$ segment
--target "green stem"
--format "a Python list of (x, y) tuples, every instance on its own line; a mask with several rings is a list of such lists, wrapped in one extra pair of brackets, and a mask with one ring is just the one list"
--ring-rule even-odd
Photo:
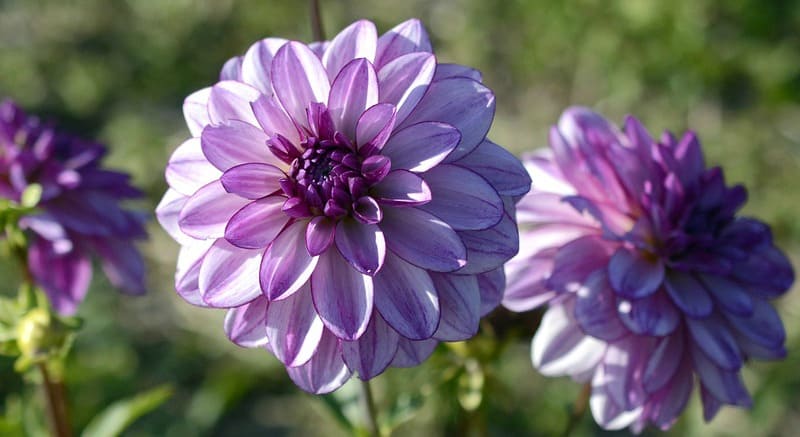
[(588, 405), (591, 392), (591, 383), (585, 383), (581, 391), (576, 399), (572, 409), (572, 412), (562, 435), (566, 437), (570, 436), (573, 432), (575, 428), (579, 423), (584, 415)]
[(324, 41), (325, 35), (321, 17), (321, 12), (319, 0), (311, 0), (309, 5), (312, 35), (314, 41)]
[(364, 414), (365, 426), (369, 436), (374, 437), (380, 437), (379, 429), (377, 423), (377, 415), (373, 396), (370, 384), (368, 380), (360, 380), (361, 394), (361, 402)]
[(49, 414), (50, 414), (52, 435), (56, 437), (70, 437), (72, 436), (67, 413), (65, 391), (63, 383), (52, 378), (48, 370), (46, 363), (39, 363), (38, 367), (42, 376), (43, 382), (43, 387), (45, 391)]

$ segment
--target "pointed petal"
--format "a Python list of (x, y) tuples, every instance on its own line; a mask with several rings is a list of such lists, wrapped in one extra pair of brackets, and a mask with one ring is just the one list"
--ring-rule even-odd
[(663, 291), (647, 297), (635, 300), (630, 300), (623, 298), (617, 298), (616, 304), (618, 317), (628, 329), (637, 334), (655, 336), (662, 336), (671, 334), (679, 324), (682, 318), (681, 313)]
[[(417, 106), (427, 91), (433, 77), (436, 67), (436, 60), (433, 54), (419, 52), (405, 55), (397, 58), (380, 68), (378, 75), (381, 102), (390, 103), (397, 107), (397, 124), (402, 123)], [(439, 120), (434, 118), (419, 119), (418, 121)]]
[(350, 369), (358, 373), (360, 379), (367, 380), (377, 376), (385, 370), (393, 360), (398, 348), (399, 335), (382, 318), (379, 314), (373, 313), (366, 331), (357, 341), (342, 341), (342, 352), (344, 360)]
[(250, 124), (234, 120), (221, 125), (207, 126), (203, 131), (201, 139), (202, 151), (210, 163), (223, 172), (237, 165), (248, 163), (258, 163), (279, 164), (266, 146), (268, 138), (262, 130)]
[(210, 124), (208, 106), (208, 102), (211, 91), (211, 87), (206, 87), (191, 94), (184, 100), (183, 109), (184, 118), (193, 137), (199, 136), (205, 126)]
[(336, 244), (340, 253), (354, 269), (366, 275), (373, 276), (378, 272), (383, 264), (386, 253), (386, 245), (383, 233), (376, 224), (365, 224), (351, 218), (346, 218), (337, 223), (335, 235)]
[(334, 241), (336, 225), (335, 221), (325, 216), (318, 216), (310, 221), (306, 231), (306, 246), (309, 253), (313, 256), (319, 255), (326, 251)]
[(466, 167), (486, 179), (501, 196), (522, 196), (531, 189), (531, 179), (520, 160), (504, 148), (488, 140), (484, 140), (477, 148), (464, 157), (457, 161), (458, 165)]
[(224, 323), (224, 329), (229, 339), (234, 343), (240, 346), (250, 348), (263, 347), (268, 343), (266, 330), (264, 327), (267, 311), (268, 300), (261, 296), (251, 302), (242, 306), (230, 309), (226, 315)]
[(308, 281), (318, 262), (318, 257), (309, 255), (305, 243), (305, 233), (307, 222), (294, 222), (283, 230), (270, 245), (264, 253), (263, 259), (260, 269), (260, 280), (261, 288), (270, 301), (278, 300), (287, 297), (296, 291)]
[(397, 131), (390, 138), (382, 150), (382, 154), (389, 157), (392, 163), (392, 169), (404, 169), (416, 172), (424, 172), (434, 167), (444, 160), (455, 148), (460, 140), (460, 134), (458, 130), (450, 125), (433, 121), (417, 123)]
[(653, 393), (666, 386), (675, 374), (683, 359), (685, 346), (683, 333), (676, 335), (672, 335), (666, 336), (660, 339), (656, 347), (650, 355), (647, 361), (642, 378), (645, 390), (649, 393)]
[(264, 94), (272, 94), (272, 89), (270, 73), (272, 60), (277, 52), (288, 40), (277, 38), (266, 38), (251, 45), (243, 57), (241, 63), (241, 77), (242, 81), (254, 87)]
[(705, 354), (710, 359), (718, 366), (723, 369), (731, 371), (736, 371), (743, 365), (743, 359), (735, 338), (720, 317), (713, 317), (701, 319), (697, 319), (689, 317), (685, 319), (689, 331), (695, 343)]
[(730, 279), (716, 275), (700, 275), (700, 279), (707, 290), (714, 299), (716, 303), (720, 306), (727, 312), (734, 315), (747, 317), (752, 314), (754, 310), (754, 299), (743, 285)]
[(278, 51), (272, 63), (272, 81), (273, 89), (282, 105), (295, 122), (302, 124), (307, 123), (306, 110), (312, 102), (327, 103), (330, 88), (330, 84), (327, 73), (320, 60), (307, 46), (301, 43), (292, 41), (282, 46)]
[(340, 341), (326, 329), (323, 334), (316, 351), (311, 360), (300, 366), (287, 368), (287, 372), (292, 380), (302, 389), (308, 392), (316, 394), (323, 394), (331, 392), (342, 386), (351, 377), (351, 372), (342, 359)]
[(203, 300), (210, 306), (228, 308), (241, 306), (257, 298), (261, 293), (257, 280), (259, 264), (261, 260), (261, 251), (245, 250), (234, 246), (223, 239), (219, 239), (212, 246), (204, 257), (199, 274), (199, 286)]
[(210, 93), (208, 100), (208, 113), (211, 124), (216, 124), (228, 122), (236, 120), (242, 122), (255, 126), (257, 123), (251, 108), (250, 103), (258, 99), (261, 93), (254, 88), (240, 82), (232, 81), (221, 81), (212, 87)]
[(295, 367), (307, 363), (315, 353), (322, 338), (324, 329), (322, 321), (317, 314), (312, 302), (310, 286), (307, 282), (296, 292), (284, 299), (270, 302), (266, 318), (266, 335), (269, 339), (272, 351), (283, 364), (289, 367)]
[(504, 271), (502, 267), (491, 271), (483, 273), (477, 275), (478, 285), (480, 290), (481, 304), (481, 308), (480, 313), (482, 317), (494, 310), (502, 301), (506, 284), (506, 279)]
[(416, 341), (400, 337), (399, 341), (398, 348), (394, 358), (391, 364), (392, 367), (408, 368), (417, 366), (427, 359), (434, 351), (439, 342), (435, 339), (431, 339)]
[(227, 192), (219, 181), (213, 181), (199, 190), (187, 200), (180, 214), (178, 223), (182, 231), (188, 235), (199, 239), (212, 238), (221, 238), (224, 234), (225, 228), (229, 219), (240, 209), (249, 202), (248, 200)]
[(331, 80), (332, 81), (348, 63), (355, 59), (364, 58), (370, 62), (374, 61), (375, 57), (377, 42), (377, 32), (375, 26), (372, 22), (365, 20), (359, 20), (344, 29), (332, 39), (330, 45), (326, 48), (322, 58), (322, 62), (326, 69)]
[(295, 123), (283, 109), (275, 96), (263, 95), (251, 104), (252, 109), (257, 120), (258, 124), (269, 137), (273, 137), (280, 135), (289, 140), (289, 142), (296, 146), (300, 144), (301, 140), (298, 128)]
[(651, 295), (660, 287), (664, 279), (664, 265), (659, 259), (651, 260), (646, 259), (636, 252), (625, 247), (619, 247), (611, 257), (608, 269), (610, 282), (614, 290), (621, 296), (636, 299)]
[(363, 113), (378, 102), (378, 79), (373, 67), (370, 62), (360, 57), (347, 63), (332, 83), (328, 105), (332, 117), (338, 131), (342, 132), (347, 138), (354, 139), (356, 134), (356, 124)]
[(714, 398), (723, 403), (747, 407), (752, 406), (752, 401), (748, 392), (738, 371), (733, 371), (725, 370), (714, 364), (705, 354), (701, 349), (701, 345), (693, 344), (691, 350), (691, 356), (694, 364), (694, 368), (702, 384)]
[(551, 306), (546, 312), (538, 329), (533, 339), (532, 358), (534, 366), (545, 376), (557, 376), (582, 374), (594, 368), (602, 357), (606, 349), (606, 344), (581, 332), (571, 314), (574, 310), (574, 304), (567, 302), (563, 304)]
[(439, 325), (433, 337), (443, 341), (462, 341), (472, 337), (478, 332), (481, 306), (480, 292), (477, 279), (474, 275), (464, 275), (432, 273), (431, 277), (439, 297), (440, 315)]
[(166, 181), (171, 188), (186, 196), (190, 196), (203, 186), (220, 177), (220, 171), (209, 162), (202, 151), (200, 138), (191, 138), (183, 143), (175, 150), (171, 156), (165, 173)]
[(375, 292), (374, 302), (377, 309), (386, 321), (405, 338), (417, 340), (427, 339), (433, 335), (439, 323), (439, 299), (433, 282), (427, 272), (404, 261), (393, 254), (389, 253), (382, 269), (373, 279)]
[(365, 332), (373, 307), (373, 282), (371, 277), (362, 274), (353, 269), (339, 253), (331, 250), (320, 256), (320, 260), (311, 278), (311, 287), (314, 304), (325, 325), (336, 337), (346, 340), (357, 340)]
[(400, 206), (411, 206), (420, 205), (428, 202), (432, 199), (430, 189), (427, 184), (420, 176), (405, 170), (393, 170), (380, 182), (371, 188), (370, 194), (382, 204)]
[(225, 229), (225, 239), (235, 246), (246, 249), (259, 249), (267, 247), (277, 236), (288, 222), (289, 218), (281, 209), (285, 200), (283, 196), (270, 196), (252, 202), (242, 208), (231, 217)]
[(432, 196), (432, 201), (418, 207), (438, 217), (447, 223), (455, 230), (484, 230), (499, 224), (504, 214), (504, 203), (494, 188), (484, 179), (472, 171), (453, 165), (439, 165), (426, 172), (423, 176), (431, 190)]
[(467, 249), (467, 265), (458, 272), (462, 274), (474, 274), (486, 272), (498, 268), (517, 254), (519, 247), (518, 231), (515, 220), (507, 212), (497, 225), (486, 230), (464, 231), (459, 231), (458, 234)]
[(724, 313), (726, 317), (734, 328), (746, 338), (766, 348), (779, 349), (781, 348), (786, 339), (786, 333), (778, 313), (769, 302), (759, 299), (753, 299), (752, 305), (753, 313), (747, 317), (741, 317), (736, 315)]
[(385, 144), (388, 139), (395, 124), (396, 114), (394, 106), (386, 103), (381, 103), (373, 106), (366, 110), (358, 120), (356, 127), (356, 142), (359, 148), (371, 153), (374, 150), (380, 150)]
[(384, 220), (379, 224), (385, 235), (389, 249), (410, 263), (425, 269), (448, 272), (456, 270), (466, 265), (466, 248), (456, 232), (448, 225), (434, 216), (416, 208), (400, 208), (386, 207), (384, 211)]
[(583, 331), (596, 338), (606, 341), (614, 341), (630, 334), (617, 316), (617, 310), (616, 299), (608, 281), (606, 273), (601, 268), (588, 276), (576, 293), (576, 300), (574, 316)]
[(703, 286), (694, 275), (673, 270), (666, 275), (665, 288), (676, 305), (685, 313), (691, 317), (707, 317), (713, 310), (713, 303), (708, 293)]
[(409, 53), (418, 52), (431, 52), (432, 48), (428, 35), (422, 23), (417, 19), (411, 19), (399, 24), (381, 36), (377, 42), (377, 48), (375, 60), (376, 65), (382, 66), (398, 57)]

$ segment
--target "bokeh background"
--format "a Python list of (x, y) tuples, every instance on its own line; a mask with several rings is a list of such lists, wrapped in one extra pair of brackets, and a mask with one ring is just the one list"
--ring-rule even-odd
[[(477, 67), (497, 96), (497, 115), (490, 137), (518, 153), (545, 145), (547, 130), (566, 106), (577, 104), (592, 106), (617, 122), (627, 113), (637, 114), (652, 131), (694, 129), (700, 134), (709, 162), (725, 166), (728, 181), (746, 184), (751, 197), (745, 211), (772, 224), (776, 238), (798, 266), (800, 254), (800, 2), (789, 0), (575, 0), (563, 1), (411, 0), (355, 1), (322, 0), (323, 20), (328, 37), (358, 18), (371, 18), (382, 32), (412, 16), (425, 21), (439, 59)], [(243, 53), (252, 42), (270, 35), (307, 41), (311, 40), (306, 1), (226, 0), (0, 0), (0, 95), (13, 98), (29, 111), (53, 119), (74, 132), (100, 139), (111, 147), (107, 165), (128, 171), (148, 196), (132, 206), (151, 212), (166, 188), (162, 172), (171, 151), (189, 135), (180, 114), (183, 97), (214, 82), (226, 58)], [(141, 245), (149, 263), (149, 295), (138, 299), (119, 295), (98, 274), (79, 314), (86, 321), (68, 361), (66, 375), (74, 429), (81, 430), (106, 404), (167, 383), (174, 389), (170, 400), (129, 427), (126, 436), (345, 435), (342, 423), (355, 414), (355, 386), (347, 385), (336, 395), (321, 397), (304, 394), (291, 383), (278, 361), (265, 351), (240, 349), (227, 341), (222, 331), (222, 312), (192, 307), (173, 294), (172, 277), (177, 247), (152, 220), (150, 241)], [(373, 383), (384, 420), (396, 425), (396, 435), (554, 435), (563, 431), (580, 388), (567, 379), (546, 380), (531, 369), (528, 346), (538, 315), (517, 316), (498, 310), (483, 327), (481, 338), (455, 347), (440, 347), (430, 361), (415, 370), (389, 370)], [(797, 287), (777, 304), (787, 326), (789, 356), (784, 362), (750, 364), (744, 375), (756, 402), (752, 412), (725, 407), (713, 423), (703, 425), (697, 397), (669, 435), (796, 435), (800, 423), (800, 296)], [(0, 434), (45, 434), (40, 393), (13, 372), (12, 359), (0, 358)], [(575, 435), (603, 435), (587, 414), (575, 427)], [(0, 277), (0, 292), (11, 294), (15, 288)]]

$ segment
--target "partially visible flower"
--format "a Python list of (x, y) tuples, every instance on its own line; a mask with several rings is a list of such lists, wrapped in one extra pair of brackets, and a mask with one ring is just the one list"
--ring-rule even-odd
[(527, 157), (524, 161), (534, 182), (532, 190), (518, 205), (518, 219), (522, 230), (520, 254), (507, 265), (508, 286), (503, 305), (520, 312), (548, 303), (549, 307), (534, 338), (532, 355), (535, 366), (547, 376), (569, 375), (576, 381), (591, 382), (591, 410), (596, 421), (607, 430), (629, 426), (638, 433), (650, 422), (662, 429), (669, 429), (683, 409), (697, 381), (707, 422), (712, 419), (722, 404), (750, 407), (751, 401), (739, 371), (748, 359), (780, 359), (786, 355), (784, 326), (769, 301), (788, 291), (795, 277), (787, 257), (774, 246), (769, 227), (760, 221), (735, 215), (747, 198), (743, 186), (726, 187), (721, 168), (707, 168), (696, 135), (690, 132), (678, 139), (667, 133), (655, 141), (635, 118), (629, 116), (622, 131), (594, 112), (583, 108), (570, 108), (550, 132), (550, 149)]
[(123, 199), (140, 197), (141, 193), (129, 184), (129, 175), (100, 168), (101, 160), (107, 150), (103, 145), (62, 132), (34, 117), (28, 116), (11, 100), (0, 102), (0, 197), (19, 202), (24, 191), (33, 183), (42, 186), (41, 198), (36, 207), (39, 213), (22, 217), (18, 225), (29, 233), (27, 258), (28, 268), (34, 280), (46, 293), (55, 309), (64, 316), (73, 314), (86, 294), (92, 274), (91, 253), (97, 255), (105, 273), (113, 285), (133, 294), (144, 293), (144, 264), (132, 241), (146, 236), (141, 215), (121, 208), (119, 204)]
[(460, 65), (438, 64), (423, 26), (411, 19), (378, 38), (373, 22), (358, 21), (327, 42), (308, 45), (269, 37), (253, 45), (244, 55), (226, 62), (218, 84), (189, 95), (183, 107), (192, 136), (176, 150), (165, 173), (170, 188), (156, 211), (163, 226), (182, 246), (176, 276), (176, 291), (192, 304), (230, 309), (224, 326), (231, 340), (245, 347), (267, 347), (286, 367), (292, 379), (305, 390), (318, 393), (335, 390), (355, 372), (364, 380), (378, 375), (389, 366), (413, 366), (426, 359), (439, 341), (460, 341), (477, 333), (479, 318), (498, 305), (505, 285), (502, 266), (518, 249), (513, 197), (527, 193), (531, 183), (519, 159), (485, 138), (494, 116), (494, 96), (476, 71)]

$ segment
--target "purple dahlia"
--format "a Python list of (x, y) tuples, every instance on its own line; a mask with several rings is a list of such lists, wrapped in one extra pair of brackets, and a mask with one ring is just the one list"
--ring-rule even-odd
[(170, 187), (156, 212), (163, 226), (181, 245), (176, 274), (176, 291), (191, 304), (229, 309), (224, 328), (232, 341), (244, 347), (266, 347), (285, 365), (291, 378), (304, 389), (318, 394), (335, 390), (355, 372), (366, 381), (391, 366), (415, 366), (428, 357), (438, 342), (466, 340), (477, 332), (479, 318), (499, 304), (505, 283), (502, 265), (518, 251), (518, 236), (514, 216), (514, 200), (528, 191), (531, 183), (521, 163), (514, 156), (485, 138), (494, 116), (494, 97), (477, 71), (459, 65), (438, 63), (421, 22), (410, 19), (378, 38), (373, 22), (357, 21), (328, 42), (310, 44), (267, 38), (251, 46), (245, 55), (226, 62), (218, 83), (188, 96), (183, 109), (192, 137), (175, 150), (165, 174)]
[(58, 130), (48, 123), (27, 115), (13, 101), (5, 100), (0, 105), (0, 197), (19, 202), (24, 191), (32, 184), (39, 184), (43, 191), (35, 213), (21, 217), (19, 225), (28, 234), (27, 267), (34, 281), (44, 290), (55, 310), (63, 315), (73, 314), (85, 296), (92, 276), (91, 254), (95, 254), (112, 285), (132, 294), (144, 293), (144, 263), (134, 244), (134, 240), (146, 237), (143, 215), (121, 208), (120, 201), (141, 196), (140, 191), (131, 186), (128, 174), (102, 169), (101, 161), (106, 152), (105, 146)]
[(785, 255), (774, 246), (769, 227), (760, 221), (735, 215), (747, 198), (743, 186), (726, 187), (721, 168), (707, 168), (696, 135), (689, 131), (679, 140), (667, 132), (656, 141), (634, 117), (628, 117), (622, 130), (586, 108), (570, 108), (550, 132), (550, 149), (523, 159), (534, 182), (531, 192), (519, 203), (517, 216), (522, 229), (520, 254), (507, 265), (508, 287), (502, 304), (515, 311), (525, 311), (546, 303), (550, 304), (531, 346), (534, 365), (546, 376), (570, 375), (574, 380), (591, 383), (590, 405), (595, 420), (607, 430), (630, 426), (637, 433), (649, 423), (666, 430), (684, 408), (696, 382), (699, 387), (706, 421), (711, 420), (723, 404), (750, 407), (751, 401), (739, 371), (748, 359), (778, 359), (786, 356), (784, 327), (770, 300), (788, 291), (795, 273)]

